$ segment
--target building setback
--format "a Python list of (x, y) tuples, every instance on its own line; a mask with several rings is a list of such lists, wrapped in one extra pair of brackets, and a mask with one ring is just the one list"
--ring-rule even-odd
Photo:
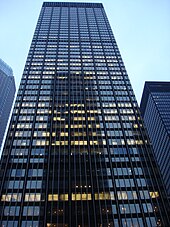
[(15, 81), (13, 75), (12, 69), (3, 61), (0, 58), (0, 149), (1, 147), (8, 120), (12, 106), (15, 94), (16, 89), (15, 86)]
[(169, 198), (170, 196), (170, 82), (145, 82), (141, 103), (140, 107), (143, 118), (154, 149), (154, 156), (155, 156), (160, 168), (167, 191)]
[(159, 173), (155, 163), (152, 151), (141, 120), (137, 103), (127, 74), (103, 6), (98, 3), (69, 3), (45, 2), (42, 7), (31, 45), (19, 89), (1, 161), (1, 226), (12, 226), (81, 227), (138, 226), (169, 226), (169, 207)]

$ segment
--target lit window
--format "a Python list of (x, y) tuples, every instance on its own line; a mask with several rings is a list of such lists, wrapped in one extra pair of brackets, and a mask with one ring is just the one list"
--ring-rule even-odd
[(85, 194), (87, 193), (79, 194), (81, 193), (73, 194), (72, 192), (72, 199), (73, 201), (84, 200), (89, 200), (93, 199), (91, 198), (91, 194)]
[(60, 194), (59, 199), (63, 201), (68, 201), (68, 194)]
[(109, 193), (104, 192), (106, 193), (103, 192), (101, 193), (95, 193), (95, 200), (114, 200), (115, 199), (114, 194), (113, 192), (107, 192)]
[(2, 201), (8, 201), (8, 202), (12, 201), (12, 202), (16, 201), (20, 202), (21, 200), (21, 193), (15, 193), (11, 194), (13, 193), (9, 193), (5, 195), (5, 194), (2, 195), (1, 200)]
[(159, 197), (159, 193), (156, 191), (154, 192), (149, 192), (151, 198), (155, 198)]
[(48, 201), (58, 201), (58, 194), (49, 194), (48, 197)]
[(118, 197), (118, 200), (127, 200), (128, 198), (127, 192), (123, 191), (118, 191), (117, 193)]
[(25, 201), (40, 201), (41, 199), (41, 194), (39, 193), (26, 193), (25, 196)]

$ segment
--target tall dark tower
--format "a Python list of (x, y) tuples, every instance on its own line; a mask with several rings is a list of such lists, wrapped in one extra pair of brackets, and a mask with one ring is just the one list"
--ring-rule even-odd
[(67, 3), (45, 2), (40, 13), (19, 89), (1, 162), (1, 226), (14, 226), (25, 227), (29, 226), (58, 227), (75, 227), (148, 226), (169, 226), (168, 209), (168, 204), (160, 176), (155, 164), (152, 151), (141, 120), (137, 103), (122, 60), (102, 4), (94, 3)]
[(9, 117), (14, 99), (16, 89), (15, 85), (15, 81), (12, 70), (5, 62), (0, 59), (0, 149), (3, 141), (3, 140)]
[(154, 151), (154, 155), (156, 159), (160, 169), (166, 188), (169, 199), (170, 197), (170, 82), (148, 81), (145, 84), (141, 101), (141, 113), (148, 131), (149, 136), (153, 145)]

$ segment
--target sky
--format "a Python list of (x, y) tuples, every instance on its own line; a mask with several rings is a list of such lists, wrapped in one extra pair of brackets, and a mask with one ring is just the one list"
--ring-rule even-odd
[[(103, 4), (109, 20), (116, 40), (133, 88), (138, 102), (139, 104), (140, 101), (145, 81), (170, 81), (170, 0), (89, 0), (69, 0), (72, 2), (99, 2)], [(6, 62), (12, 68), (16, 83), (16, 87), (18, 88), (21, 78), (29, 49), (40, 11), (43, 1), (44, 0), (0, 0), (0, 58)], [(63, 0), (61, 2), (67, 2), (69, 1)]]

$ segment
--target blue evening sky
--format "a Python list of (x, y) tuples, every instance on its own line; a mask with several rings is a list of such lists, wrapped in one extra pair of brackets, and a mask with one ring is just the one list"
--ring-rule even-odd
[[(74, 2), (101, 2), (103, 3), (123, 59), (139, 104), (144, 84), (146, 80), (170, 81), (170, 0), (89, 0), (77, 0)], [(41, 0), (0, 0), (0, 29), (1, 33), (0, 38), (0, 58), (12, 67), (18, 88), (20, 81), (26, 59), (31, 42), (38, 17), (43, 1)]]

